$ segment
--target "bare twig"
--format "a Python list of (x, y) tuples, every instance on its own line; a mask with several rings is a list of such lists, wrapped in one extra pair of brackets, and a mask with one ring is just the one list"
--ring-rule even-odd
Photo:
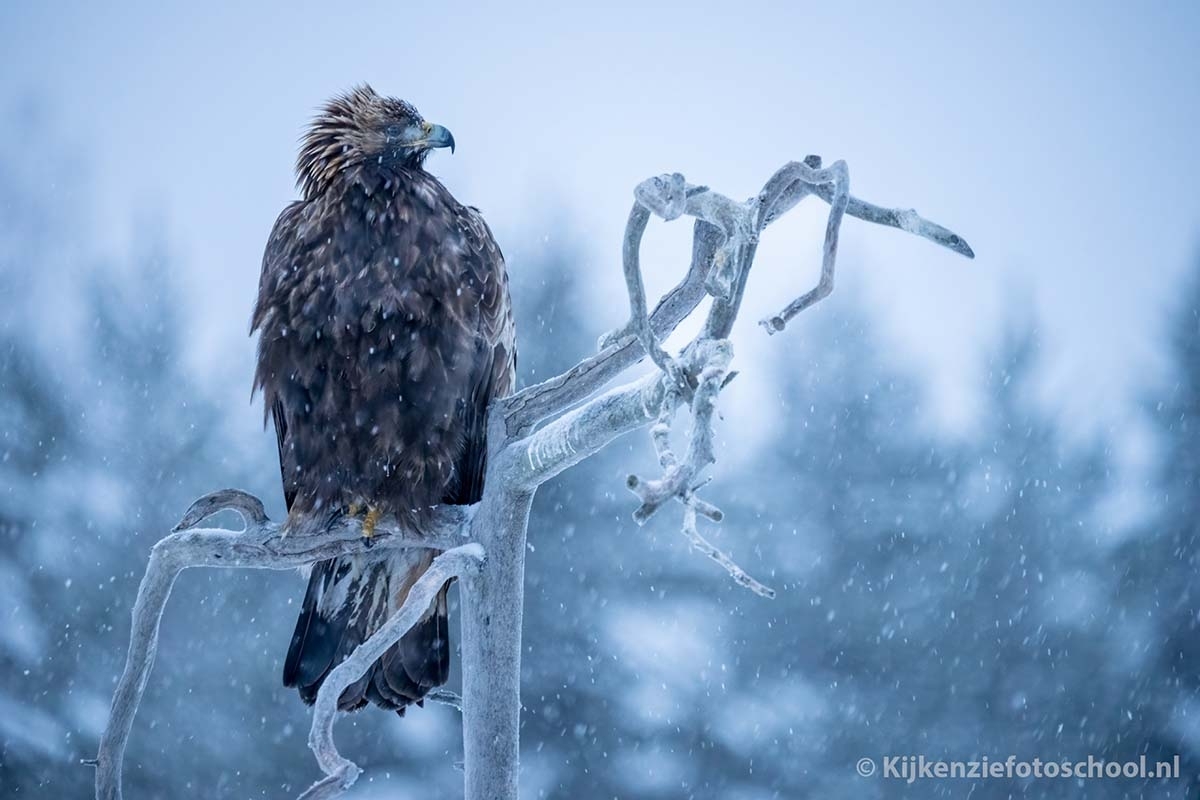
[[(881, 207), (850, 195), (846, 209), (847, 215), (872, 223), (892, 227), (914, 234), (969, 258), (974, 259), (974, 251), (964, 239), (949, 229), (925, 219), (912, 209), (890, 209)], [(769, 194), (775, 199), (763, 205), (763, 226), (769, 225), (789, 210), (807, 195), (812, 194), (831, 204), (834, 197), (833, 187), (826, 185), (815, 185), (792, 179), (797, 162), (791, 162), (779, 170), (767, 183), (763, 195)], [(822, 167), (820, 156), (807, 156), (803, 163), (813, 169)]]
[[(847, 206), (846, 213), (853, 217), (877, 224), (896, 228), (929, 240), (973, 260), (975, 253), (963, 238), (942, 226), (925, 219), (913, 209), (886, 209), (851, 196)], [(815, 187), (812, 192), (827, 202), (831, 201), (831, 191), (829, 187)]]
[(643, 480), (634, 475), (629, 476), (627, 487), (641, 499), (641, 505), (633, 514), (639, 524), (646, 522), (663, 504), (688, 492), (701, 470), (714, 461), (712, 418), (716, 399), (732, 356), (732, 345), (726, 340), (700, 339), (685, 352), (687, 376), (695, 376), (696, 386), (691, 400), (692, 426), (688, 449), (681, 462), (673, 452), (670, 439), (673, 414), (672, 403), (665, 403), (656, 423), (652, 428), (652, 439), (664, 474), (660, 479)]
[(807, 163), (793, 163), (788, 165), (768, 182), (768, 187), (782, 175), (782, 180), (788, 180), (801, 185), (808, 191), (815, 192), (822, 187), (831, 187), (830, 208), (824, 242), (821, 275), (817, 286), (790, 304), (777, 314), (759, 323), (771, 334), (784, 329), (788, 321), (807, 308), (825, 297), (832, 291), (840, 225), (849, 200), (849, 181), (848, 170), (844, 161), (838, 161), (824, 170)]
[(684, 505), (682, 532), (693, 547), (721, 565), (737, 583), (766, 598), (774, 598), (775, 592), (750, 576), (727, 555), (710, 544), (697, 530), (697, 516), (701, 515), (718, 523), (724, 517), (720, 510), (697, 496), (694, 482), (705, 467), (715, 461), (712, 422), (718, 393), (724, 385), (732, 350), (727, 341), (698, 340), (690, 352), (700, 372), (691, 405), (692, 425), (688, 449), (681, 463), (671, 446), (671, 431), (677, 399), (668, 393), (668, 401), (663, 403), (657, 422), (651, 428), (652, 439), (664, 473), (661, 479), (644, 481), (630, 474), (627, 484), (643, 503), (634, 513), (634, 519), (642, 524), (673, 497)]
[[(693, 254), (688, 271), (683, 280), (662, 297), (649, 317), (652, 331), (657, 338), (665, 338), (683, 318), (692, 312), (705, 295), (705, 285), (713, 255), (723, 238), (720, 230), (697, 218), (693, 233)], [(541, 421), (533, 418), (533, 409), (537, 409), (554, 396), (554, 392), (584, 374), (595, 374), (595, 370), (585, 366), (591, 364), (593, 368), (601, 363), (617, 364), (624, 360), (617, 357), (634, 349), (639, 342), (632, 335), (628, 324), (604, 334), (598, 340), (599, 354), (583, 361), (571, 370), (501, 401), (502, 405), (509, 413), (506, 422), (511, 436), (521, 435), (522, 431), (515, 428), (513, 420), (521, 420), (523, 425), (529, 425), (524, 420)], [(638, 354), (626, 366), (637, 362)]]
[(431, 565), (411, 587), (402, 607), (346, 659), (332, 670), (321, 685), (314, 707), (309, 745), (326, 777), (301, 795), (299, 800), (313, 800), (337, 797), (356, 781), (362, 770), (337, 751), (333, 735), (338, 700), (344, 690), (364, 675), (373, 663), (415, 625), (428, 610), (433, 598), (448, 581), (476, 573), (484, 558), (483, 548), (478, 543), (470, 543), (447, 551), (437, 556)]
[(670, 357), (657, 344), (647, 313), (646, 299), (640, 266), (639, 253), (641, 242), (650, 214), (649, 210), (639, 202), (635, 202), (631, 210), (627, 225), (623, 249), (624, 271), (631, 310), (631, 318), (627, 327), (639, 340), (644, 350), (661, 369), (668, 372)]
[(425, 696), (425, 700), (431, 702), (451, 707), (461, 713), (463, 710), (462, 697), (456, 693), (452, 691), (444, 689), (435, 689)]
[(707, 541), (698, 531), (697, 525), (698, 501), (689, 493), (684, 499), (684, 519), (682, 531), (689, 541), (692, 547), (720, 565), (736, 583), (765, 598), (773, 599), (776, 594), (774, 590), (764, 585), (749, 575), (726, 554)]

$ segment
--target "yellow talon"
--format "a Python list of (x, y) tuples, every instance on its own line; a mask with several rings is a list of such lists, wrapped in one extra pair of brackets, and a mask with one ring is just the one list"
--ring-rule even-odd
[(362, 526), (363, 536), (369, 539), (374, 535), (376, 527), (382, 515), (380, 509), (369, 505)]
[(361, 509), (361, 504), (354, 502), (349, 504), (347, 511), (347, 515), (351, 517), (357, 517)]

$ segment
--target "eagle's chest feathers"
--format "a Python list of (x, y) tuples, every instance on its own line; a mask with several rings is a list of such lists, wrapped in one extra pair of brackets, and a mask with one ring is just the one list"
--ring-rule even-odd
[(481, 300), (489, 277), (473, 270), (461, 207), (431, 176), (418, 181), (398, 181), (398, 176), (381, 172), (338, 186), (300, 207), (285, 263), (290, 264), (267, 289), (260, 359), (260, 378), (268, 396), (280, 397), (290, 418), (293, 468), (299, 490), (319, 503), (364, 501), (395, 506), (434, 504), (455, 479), (454, 468), (463, 448), (463, 411), (479, 378)]
[[(356, 343), (377, 343), (376, 330), (389, 321), (402, 323), (388, 326), (387, 346), (394, 347), (401, 328), (412, 337), (423, 327), (436, 326), (442, 335), (436, 343), (451, 356), (463, 337), (474, 336), (478, 326), (473, 312), (479, 293), (476, 277), (464, 262), (465, 241), (452, 198), (423, 183), (405, 186), (400, 192), (385, 179), (380, 186), (353, 186), (339, 196), (319, 198), (308, 223), (300, 228), (301, 247), (309, 252), (281, 289), (288, 294), (288, 317), (296, 327), (297, 335), (332, 338), (334, 350), (342, 350)], [(354, 355), (352, 346), (343, 355)]]

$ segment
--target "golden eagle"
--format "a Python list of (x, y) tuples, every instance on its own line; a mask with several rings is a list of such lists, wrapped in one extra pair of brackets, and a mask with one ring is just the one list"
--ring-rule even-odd
[[(304, 196), (281, 213), (267, 243), (251, 330), (260, 332), (255, 382), (274, 421), (289, 520), (365, 511), (364, 532), (369, 536), (382, 515), (395, 515), (402, 526), (418, 534), (433, 505), (470, 504), (480, 499), (485, 463), (485, 414), (491, 400), (512, 391), (515, 372), (514, 332), (506, 270), (501, 252), (477, 209), (461, 204), (423, 165), (431, 148), (455, 147), (449, 130), (426, 122), (412, 105), (362, 86), (328, 102), (302, 139), (296, 182)], [(435, 554), (428, 550), (399, 550), (382, 556), (333, 559), (314, 566), (283, 670), (284, 686), (296, 686), (305, 702), (313, 703), (324, 677), (398, 609)], [(444, 586), (426, 616), (339, 698), (339, 708), (350, 711), (371, 703), (400, 712), (448, 679), (447, 594)]]

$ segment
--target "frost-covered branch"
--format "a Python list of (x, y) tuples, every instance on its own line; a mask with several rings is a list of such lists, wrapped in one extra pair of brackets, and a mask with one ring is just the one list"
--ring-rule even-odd
[(340, 755), (334, 742), (333, 732), (338, 700), (344, 690), (364, 675), (370, 666), (418, 622), (442, 587), (451, 580), (475, 574), (484, 558), (483, 548), (478, 543), (469, 543), (441, 553), (410, 589), (402, 607), (348, 657), (331, 671), (322, 684), (314, 706), (309, 745), (326, 777), (312, 786), (300, 796), (300, 800), (325, 800), (339, 796), (356, 781), (361, 771), (353, 762)]
[[(974, 252), (966, 241), (949, 229), (925, 219), (913, 209), (887, 209), (850, 195), (846, 208), (847, 215), (872, 223), (895, 228), (914, 234), (969, 258), (974, 258)], [(783, 167), (767, 182), (763, 194), (775, 198), (763, 204), (764, 224), (769, 225), (811, 193), (828, 203), (833, 203), (834, 191), (830, 185), (813, 185), (795, 177), (799, 165), (819, 170), (823, 161), (819, 156), (809, 155), (801, 164), (791, 162)]]
[(731, 557), (710, 543), (698, 531), (698, 516), (706, 516), (713, 521), (720, 522), (722, 517), (719, 511), (698, 498), (690, 491), (683, 496), (684, 512), (682, 531), (693, 549), (711, 559), (725, 569), (734, 582), (760, 596), (770, 599), (775, 598), (775, 591), (755, 579), (733, 561)]
[(832, 291), (836, 256), (841, 223), (849, 201), (849, 176), (845, 161), (837, 161), (829, 168), (821, 169), (812, 162), (802, 162), (789, 164), (768, 182), (768, 191), (773, 181), (781, 178), (812, 192), (828, 187), (830, 194), (830, 210), (824, 239), (821, 275), (817, 286), (790, 304), (776, 315), (761, 323), (770, 334), (783, 330), (788, 321), (807, 308), (825, 297)]
[[(109, 722), (102, 737), (96, 762), (96, 796), (101, 800), (120, 800), (123, 758), (133, 721), (148, 681), (156, 652), (161, 619), (177, 575), (188, 567), (214, 567), (290, 569), (341, 556), (374, 554), (398, 547), (444, 548), (461, 546), (471, 515), (471, 508), (452, 506), (438, 508), (428, 536), (414, 536), (400, 531), (388, 521), (381, 522), (371, 540), (364, 537), (359, 519), (335, 517), (318, 531), (304, 531), (281, 535), (281, 527), (268, 518), (259, 499), (239, 490), (222, 490), (200, 498), (191, 506), (173, 532), (154, 546), (134, 605), (127, 661), (113, 698)], [(242, 517), (244, 528), (239, 531), (195, 528), (203, 521), (225, 510)]]
[[(458, 706), (463, 713), (464, 779), (466, 800), (516, 800), (519, 766), (521, 636), (526, 536), (533, 496), (540, 484), (599, 451), (616, 437), (648, 426), (661, 473), (653, 478), (629, 477), (628, 486), (641, 501), (634, 515), (640, 524), (673, 500), (683, 505), (682, 532), (691, 546), (721, 566), (735, 582), (766, 598), (774, 594), (700, 534), (698, 520), (722, 521), (722, 511), (696, 494), (707, 481), (703, 473), (716, 459), (714, 421), (721, 392), (733, 377), (730, 333), (737, 318), (762, 231), (809, 195), (829, 203), (819, 284), (762, 323), (773, 334), (832, 290), (840, 227), (846, 215), (911, 232), (971, 258), (974, 254), (962, 238), (910, 211), (882, 208), (850, 196), (847, 164), (839, 161), (825, 169), (816, 155), (784, 166), (750, 200), (739, 202), (671, 173), (638, 184), (623, 240), (622, 263), (630, 311), (628, 322), (600, 338), (600, 351), (561, 374), (495, 403), (489, 414), (487, 467), (482, 499), (475, 506), (434, 508), (432, 525), (418, 536), (385, 518), (368, 541), (355, 518), (300, 519), (281, 526), (268, 519), (258, 498), (231, 489), (198, 499), (173, 533), (154, 547), (134, 607), (129, 653), (97, 759), (97, 798), (116, 800), (121, 797), (120, 774), (126, 742), (153, 663), (162, 612), (178, 572), (193, 566), (283, 569), (343, 556), (366, 556), (397, 548), (430, 548), (442, 551), (412, 588), (402, 608), (328, 675), (318, 694), (309, 742), (326, 777), (302, 795), (309, 800), (339, 796), (357, 779), (360, 769), (337, 752), (332, 735), (338, 696), (416, 622), (438, 590), (451, 578), (461, 579), (463, 697), (441, 689), (428, 697)], [(640, 263), (641, 238), (654, 215), (665, 221), (693, 217), (693, 245), (686, 276), (650, 310)], [(700, 332), (674, 355), (661, 345), (707, 296), (712, 301)], [(245, 523), (242, 531), (196, 528), (202, 521), (224, 510), (239, 514)], [(656, 368), (649, 374), (605, 391), (607, 384), (648, 355)], [(684, 408), (690, 424), (683, 433), (679, 410)]]
[(642, 427), (657, 416), (667, 394), (662, 377), (656, 373), (616, 388), (565, 414), (529, 436), (514, 442), (503, 455), (512, 461), (502, 469), (512, 476), (515, 485), (531, 491), (563, 471), (597, 452), (618, 436)]
[[(630, 308), (630, 322), (600, 341), (611, 348), (630, 335), (642, 354), (648, 353), (663, 375), (663, 396), (650, 431), (663, 475), (647, 481), (631, 474), (627, 486), (642, 500), (633, 517), (641, 524), (673, 498), (684, 504), (683, 532), (694, 547), (722, 565), (738, 583), (766, 597), (774, 594), (698, 534), (697, 516), (720, 522), (721, 511), (696, 496), (701, 471), (715, 460), (711, 423), (718, 393), (733, 375), (728, 370), (732, 352), (726, 339), (736, 318), (762, 230), (811, 194), (831, 204), (824, 240), (821, 276), (817, 286), (762, 323), (769, 333), (781, 331), (792, 318), (831, 293), (839, 235), (844, 214), (901, 228), (973, 258), (973, 251), (960, 237), (910, 211), (886, 210), (850, 196), (848, 166), (841, 160), (824, 169), (818, 156), (809, 156), (802, 162), (790, 162), (771, 177), (757, 196), (740, 205), (703, 187), (689, 186), (679, 174), (659, 176), (638, 185), (624, 240), (623, 263)], [(648, 316), (638, 252), (651, 213), (669, 221), (687, 213), (698, 218), (689, 281), (704, 273), (703, 290), (714, 298), (703, 332), (682, 350), (684, 365), (659, 347), (652, 316)], [(681, 461), (670, 443), (677, 407), (689, 397), (692, 421), (688, 450)], [(542, 394), (558, 393), (574, 401), (557, 378), (526, 391)], [(707, 237), (701, 238), (701, 223), (707, 223)]]
[[(667, 392), (671, 402), (664, 402), (657, 420), (651, 429), (651, 436), (664, 475), (659, 479), (643, 480), (634, 475), (628, 477), (628, 488), (641, 499), (641, 505), (634, 513), (634, 519), (643, 524), (668, 501), (690, 491), (701, 470), (715, 461), (712, 422), (717, 395), (723, 386), (733, 354), (731, 345), (727, 340), (697, 340), (685, 354), (688, 364), (681, 369), (682, 381), (671, 381)], [(686, 390), (691, 394), (692, 425), (688, 448), (682, 461), (676, 455), (670, 438), (675, 408)]]

